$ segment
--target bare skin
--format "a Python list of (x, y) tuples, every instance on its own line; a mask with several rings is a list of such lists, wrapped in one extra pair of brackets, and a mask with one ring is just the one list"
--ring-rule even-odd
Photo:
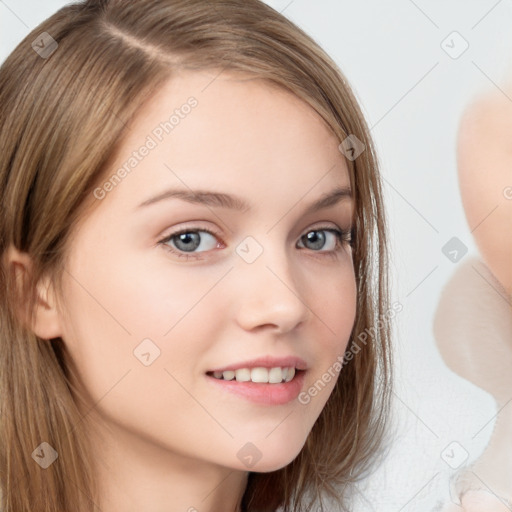
[[(42, 338), (62, 337), (78, 369), (82, 386), (94, 407), (87, 417), (102, 491), (97, 504), (103, 512), (194, 512), (237, 511), (246, 486), (249, 468), (237, 454), (246, 443), (253, 443), (262, 455), (250, 471), (270, 472), (286, 466), (298, 455), (335, 385), (334, 378), (306, 406), (295, 400), (279, 405), (261, 405), (219, 389), (206, 374), (207, 370), (263, 356), (299, 356), (307, 362), (303, 391), (318, 381), (346, 349), (356, 312), (356, 286), (350, 246), (325, 229), (350, 229), (354, 204), (349, 197), (314, 213), (305, 214), (306, 206), (337, 187), (350, 185), (347, 168), (336, 139), (313, 109), (294, 96), (270, 87), (259, 80), (246, 80), (223, 73), (211, 83), (217, 73), (193, 72), (176, 75), (151, 100), (133, 124), (105, 179), (109, 178), (143, 144), (150, 133), (191, 95), (197, 98), (199, 104), (102, 199), (93, 198), (73, 239), (67, 261), (62, 302), (57, 302), (51, 283), (38, 311), (33, 330)], [(177, 198), (165, 199), (143, 207), (137, 205), (171, 188), (212, 190), (240, 196), (252, 206), (251, 212), (189, 203)], [(191, 255), (177, 237), (162, 244), (162, 239), (184, 228), (200, 236), (201, 243)], [(160, 349), (160, 355), (147, 367), (133, 353), (146, 337)], [(235, 250), (250, 235), (264, 250), (250, 265)], [(321, 228), (326, 242), (320, 247), (305, 240), (305, 234)], [(13, 250), (11, 259), (26, 263), (23, 256)], [(192, 258), (179, 257), (168, 248)]]

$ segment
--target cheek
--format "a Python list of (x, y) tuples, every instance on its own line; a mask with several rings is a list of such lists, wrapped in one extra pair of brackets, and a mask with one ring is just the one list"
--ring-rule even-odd
[(351, 267), (325, 280), (323, 288), (313, 288), (315, 292), (309, 305), (315, 314), (312, 329), (318, 333), (314, 338), (317, 364), (315, 372), (311, 372), (304, 386), (304, 391), (298, 400), (304, 409), (304, 413), (313, 421), (317, 419), (330, 396), (343, 369), (342, 363), (356, 317), (357, 287), (353, 270)]
[(352, 265), (347, 265), (337, 273), (332, 271), (320, 279), (315, 276), (316, 285), (314, 281), (310, 284), (311, 298), (308, 304), (314, 313), (314, 322), (323, 325), (325, 333), (331, 336), (325, 336), (325, 347), (330, 353), (334, 350), (337, 354), (345, 349), (355, 320), (357, 299), (357, 287)]
[[(194, 281), (182, 269), (165, 278), (125, 257), (116, 261), (113, 254), (96, 258), (101, 265), (94, 264), (94, 258), (88, 258), (88, 266), (83, 266), (83, 260), (76, 260), (71, 272), (76, 279), (68, 279), (65, 286), (67, 310), (64, 340), (77, 369), (81, 382), (77, 384), (85, 393), (90, 402), (84, 412), (91, 410), (99, 417), (158, 444), (165, 444), (181, 449), (190, 445), (190, 438), (199, 439), (206, 419), (203, 410), (193, 398), (201, 396), (197, 387), (198, 361), (205, 350), (209, 332), (216, 328), (212, 301), (202, 300), (214, 283), (210, 281)], [(201, 446), (206, 453), (208, 446)]]
[(183, 398), (167, 370), (181, 382), (191, 381), (200, 368), (209, 344), (215, 343), (211, 334), (219, 331), (221, 302), (229, 297), (222, 293), (222, 284), (215, 289), (225, 271), (221, 269), (205, 272), (189, 269), (184, 265), (168, 264), (164, 258), (142, 258), (136, 253), (116, 253), (115, 243), (101, 252), (87, 252), (84, 247), (95, 247), (84, 239), (70, 263), (69, 278), (65, 281), (66, 315), (64, 340), (90, 395), (97, 400), (129, 371), (122, 386), (126, 388), (128, 380), (141, 383), (127, 391), (133, 402), (148, 403), (148, 396), (152, 396), (156, 388), (167, 389), (171, 398), (174, 390)]
[[(130, 391), (133, 398), (145, 393), (145, 388), (154, 385), (158, 373), (152, 368), (160, 366), (157, 379), (162, 380), (162, 362), (167, 356), (162, 336), (173, 327), (186, 312), (186, 308), (191, 306), (196, 296), (191, 286), (177, 276), (172, 282), (164, 283), (153, 275), (148, 267), (132, 260), (125, 254), (116, 254), (114, 247), (108, 247), (102, 252), (94, 251), (87, 252), (84, 247), (95, 247), (85, 240), (77, 249), (70, 263), (64, 289), (66, 311), (63, 338), (90, 395), (98, 399), (128, 372), (132, 373), (124, 380), (130, 380), (141, 371), (145, 371), (145, 376), (140, 375), (141, 386)], [(180, 357), (179, 351), (172, 355), (179, 361)], [(152, 365), (145, 365), (149, 360)]]

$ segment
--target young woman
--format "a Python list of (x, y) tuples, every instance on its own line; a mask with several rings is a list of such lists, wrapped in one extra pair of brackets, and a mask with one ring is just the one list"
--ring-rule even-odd
[(0, 332), (1, 473), (2, 505), (4, 512), (39, 511), (241, 511), (308, 510), (322, 498), (333, 499), (338, 510), (344, 509), (351, 486), (370, 468), (382, 440), (389, 403), (389, 311), (385, 222), (377, 160), (369, 132), (351, 89), (333, 61), (299, 28), (259, 0), (91, 0), (64, 7), (25, 38), (0, 68), (1, 305)]

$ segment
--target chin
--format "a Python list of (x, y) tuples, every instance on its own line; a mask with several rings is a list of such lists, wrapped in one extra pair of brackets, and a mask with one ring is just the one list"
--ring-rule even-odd
[(275, 451), (270, 451), (269, 456), (265, 456), (264, 452), (261, 454), (261, 458), (250, 468), (241, 468), (252, 472), (265, 473), (277, 471), (285, 467), (295, 460), (302, 448), (302, 446), (297, 449), (292, 451), (276, 453)]

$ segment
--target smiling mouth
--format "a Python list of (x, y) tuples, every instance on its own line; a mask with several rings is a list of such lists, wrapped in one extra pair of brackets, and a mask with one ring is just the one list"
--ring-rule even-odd
[(250, 382), (266, 384), (278, 384), (290, 382), (294, 378), (296, 374), (304, 373), (305, 370), (298, 370), (294, 367), (275, 367), (271, 368), (259, 367), (253, 368), (243, 368), (235, 370), (223, 371), (207, 372), (207, 375), (216, 379), (221, 380), (241, 382)]

